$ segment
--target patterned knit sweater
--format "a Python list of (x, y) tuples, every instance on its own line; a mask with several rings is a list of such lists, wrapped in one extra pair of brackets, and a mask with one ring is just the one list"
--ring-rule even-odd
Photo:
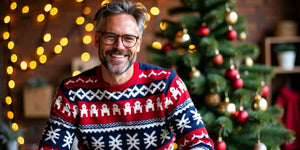
[(121, 85), (109, 85), (102, 80), (100, 70), (100, 65), (75, 77), (64, 80), (58, 89), (54, 99), (49, 120), (42, 135), (39, 147), (40, 150), (62, 150), (71, 149), (75, 135), (79, 141), (79, 149), (108, 150), (134, 150), (151, 149), (168, 150), (173, 149), (173, 142), (176, 140), (182, 148), (189, 149), (196, 148), (207, 150), (212, 150), (213, 142), (209, 137), (200, 115), (194, 106), (186, 87), (177, 74), (174, 71), (136, 62), (134, 64), (134, 75), (129, 81)]

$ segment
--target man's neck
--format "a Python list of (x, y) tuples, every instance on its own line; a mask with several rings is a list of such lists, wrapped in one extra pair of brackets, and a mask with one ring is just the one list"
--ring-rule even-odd
[(134, 65), (133, 65), (125, 72), (121, 74), (114, 74), (110, 72), (102, 65), (101, 68), (101, 72), (102, 78), (104, 81), (105, 82), (110, 85), (120, 85), (126, 83), (133, 75), (134, 69)]

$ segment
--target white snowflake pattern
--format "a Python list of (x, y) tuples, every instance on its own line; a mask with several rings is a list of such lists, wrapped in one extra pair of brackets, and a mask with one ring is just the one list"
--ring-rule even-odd
[(167, 138), (169, 140), (170, 139), (169, 132), (168, 130), (164, 129), (160, 130), (163, 132), (160, 134), (161, 143), (164, 143)]
[(66, 137), (65, 135), (63, 141), (66, 143), (61, 146), (65, 147), (68, 146), (69, 150), (71, 148), (73, 140), (74, 132), (71, 136), (70, 132), (66, 131), (66, 135), (67, 133)]
[(195, 121), (196, 119), (197, 123), (195, 124), (199, 125), (200, 121), (203, 125), (204, 124), (202, 120), (202, 119), (201, 115), (197, 112), (197, 110), (194, 111), (194, 110), (189, 111), (194, 115), (192, 116)]
[(157, 138), (158, 137), (154, 136), (156, 132), (157, 131), (153, 131), (150, 135), (146, 133), (143, 134), (147, 137), (145, 138), (144, 139), (144, 143), (147, 144), (146, 149), (148, 149), (151, 145), (156, 147), (158, 145), (154, 142), (157, 142)]
[(115, 138), (112, 136), (110, 136), (108, 137), (112, 140), (109, 141), (109, 146), (113, 148), (110, 149), (117, 149), (121, 150), (123, 148), (119, 147), (122, 145), (122, 140), (118, 138), (122, 137), (121, 136), (121, 134), (120, 134)]
[(55, 139), (59, 139), (60, 134), (58, 132), (62, 130), (60, 129), (55, 129), (54, 131), (52, 126), (50, 126), (50, 129), (46, 135), (48, 136), (45, 140), (45, 141), (50, 140), (55, 144), (56, 144), (56, 143)]
[(93, 142), (92, 143), (92, 147), (94, 147), (94, 150), (103, 150), (102, 147), (104, 147), (104, 142), (102, 142), (103, 138), (102, 135), (98, 140), (94, 137), (92, 137)]
[(184, 114), (181, 119), (182, 120), (176, 119), (174, 120), (178, 122), (176, 125), (178, 128), (178, 130), (179, 128), (181, 133), (182, 133), (185, 127), (186, 128), (191, 128), (191, 126), (187, 125), (190, 123), (189, 118), (185, 118), (186, 114)]
[(137, 145), (141, 144), (140, 143), (139, 139), (137, 138), (138, 134), (137, 133), (135, 134), (132, 136), (131, 136), (128, 134), (125, 135), (130, 139), (125, 140), (127, 141), (127, 145), (129, 145), (131, 146), (127, 149), (131, 150), (133, 148), (137, 149), (138, 150), (139, 150), (139, 147)]

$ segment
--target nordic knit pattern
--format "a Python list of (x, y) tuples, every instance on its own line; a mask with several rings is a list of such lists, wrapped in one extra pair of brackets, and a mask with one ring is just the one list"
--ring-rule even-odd
[(173, 143), (176, 139), (180, 146), (190, 149), (197, 147), (204, 150), (213, 149), (213, 143), (209, 137), (203, 123), (200, 115), (194, 106), (186, 87), (182, 81), (174, 71), (136, 62), (134, 64), (134, 75), (129, 81), (121, 85), (109, 85), (102, 80), (100, 70), (100, 65), (75, 77), (64, 80), (58, 89), (51, 109), (51, 114), (44, 131), (40, 142), (39, 149), (48, 150), (64, 150), (71, 149), (75, 135), (79, 140), (79, 148), (82, 150), (86, 149), (101, 150), (130, 150), (155, 149), (168, 150), (173, 149)]

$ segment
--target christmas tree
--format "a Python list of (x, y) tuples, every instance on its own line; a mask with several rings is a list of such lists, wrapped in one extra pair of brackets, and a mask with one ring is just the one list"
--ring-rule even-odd
[(293, 139), (293, 133), (289, 130), (287, 130), (278, 118), (284, 111), (277, 106), (271, 104), (266, 100), (269, 90), (267, 82), (274, 76), (272, 68), (253, 62), (260, 55), (260, 48), (254, 44), (248, 44), (244, 42), (247, 36), (246, 19), (241, 15), (235, 12), (236, 4), (234, 0), (182, 0), (182, 5), (169, 10), (170, 14), (180, 16), (175, 20), (162, 20), (160, 24), (161, 30), (156, 32), (155, 35), (160, 38), (163, 42), (155, 42), (148, 48), (153, 52), (150, 56), (150, 62), (160, 66), (174, 69), (184, 81), (188, 88), (192, 98), (196, 106), (200, 111), (210, 136), (215, 142), (215, 150), (222, 150), (255, 149), (258, 150), (270, 149), (277, 150), (283, 144)]

